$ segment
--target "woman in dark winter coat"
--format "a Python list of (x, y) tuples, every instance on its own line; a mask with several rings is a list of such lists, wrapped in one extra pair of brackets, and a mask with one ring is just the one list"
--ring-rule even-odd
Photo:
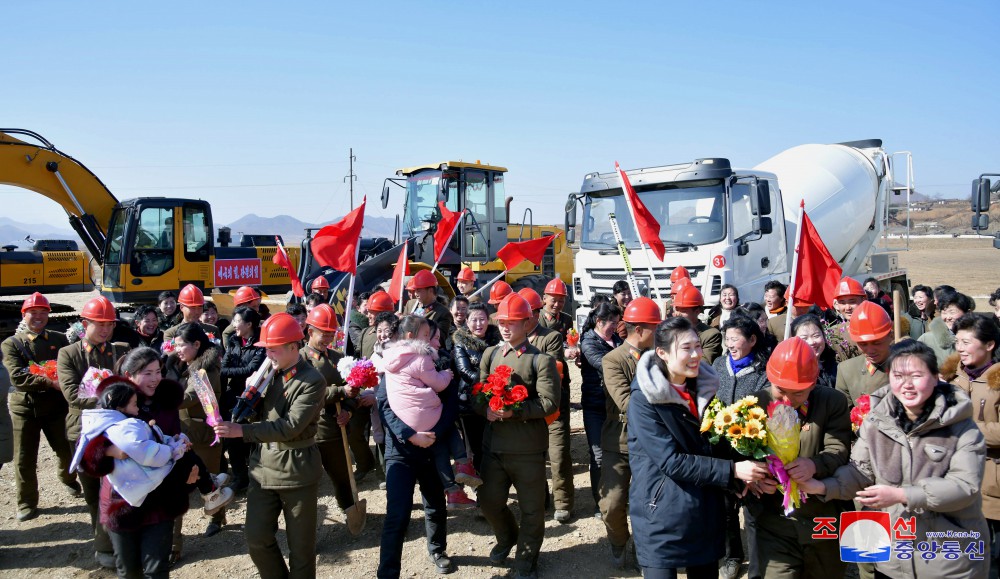
[(653, 351), (646, 352), (639, 360), (628, 409), (628, 442), (632, 479), (629, 491), (630, 512), (638, 560), (645, 577), (676, 578), (678, 568), (685, 568), (690, 579), (718, 577), (718, 562), (724, 552), (725, 493), (739, 490), (737, 479), (749, 482), (763, 479), (768, 474), (764, 463), (749, 461), (736, 462), (712, 456), (712, 448), (700, 431), (700, 416), (716, 393), (718, 382), (711, 367), (703, 363), (700, 338), (686, 318), (670, 318), (657, 326)]
[(142, 305), (137, 308), (133, 317), (132, 323), (135, 330), (138, 335), (138, 346), (151, 348), (159, 352), (163, 343), (163, 333), (159, 326), (159, 319), (157, 315), (157, 311), (154, 307), (147, 305)]
[[(223, 394), (220, 402), (223, 418), (229, 421), (234, 405), (245, 389), (246, 379), (262, 365), (266, 358), (265, 349), (255, 345), (259, 339), (261, 318), (257, 312), (242, 305), (234, 311), (232, 324), (235, 329), (228, 337), (221, 367), (221, 374), (223, 382)], [(248, 488), (249, 482), (248, 465), (249, 445), (239, 438), (228, 438), (223, 441), (223, 448), (227, 453), (234, 477), (231, 485), (234, 491), (243, 492)]]
[(482, 440), (486, 424), (485, 418), (473, 411), (472, 386), (479, 381), (479, 366), (482, 355), (486, 348), (501, 342), (499, 330), (488, 323), (489, 313), (484, 303), (470, 304), (465, 326), (458, 329), (452, 334), (453, 348), (453, 359), (456, 375), (459, 379), (459, 414), (464, 433), (473, 452), (473, 464), (478, 473), (481, 464)]
[(602, 453), (601, 444), (601, 431), (606, 415), (606, 398), (603, 377), (602, 361), (604, 356), (622, 344), (623, 340), (617, 333), (617, 327), (622, 317), (622, 310), (614, 303), (603, 303), (592, 309), (581, 332), (580, 348), (581, 352), (580, 361), (582, 379), (581, 392), (581, 402), (590, 459), (590, 477), (592, 494), (596, 504), (599, 499), (599, 491)]
[(836, 352), (827, 343), (821, 320), (815, 314), (805, 314), (795, 318), (791, 325), (791, 335), (803, 339), (810, 347), (817, 356), (820, 370), (820, 374), (817, 380), (817, 387), (836, 387), (838, 362)]

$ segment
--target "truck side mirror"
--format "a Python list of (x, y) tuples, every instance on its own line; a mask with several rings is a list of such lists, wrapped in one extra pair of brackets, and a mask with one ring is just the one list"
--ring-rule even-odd
[(448, 179), (441, 178), (439, 186), (439, 196), (438, 194), (439, 201), (448, 202), (449, 196)]
[(773, 230), (772, 219), (768, 217), (759, 218), (759, 223), (757, 228), (762, 235), (771, 234)]
[(988, 229), (989, 225), (989, 215), (987, 214), (972, 215), (972, 229), (975, 231), (983, 231)]
[(769, 185), (766, 180), (757, 180), (755, 183), (755, 194), (753, 198), (756, 202), (756, 213), (761, 216), (770, 215), (771, 211)]
[(990, 204), (990, 196), (991, 184), (989, 178), (980, 178), (974, 180), (972, 184), (972, 210), (976, 212), (984, 212), (989, 210)]
[(741, 240), (737, 245), (737, 256), (746, 256), (749, 252), (749, 244), (745, 240)]
[(565, 223), (567, 231), (576, 226), (576, 197), (571, 193), (565, 205), (565, 211), (566, 215), (565, 219)]
[(568, 244), (572, 245), (576, 241), (575, 237), (576, 232), (575, 228), (570, 227), (566, 229), (566, 240)]
[(389, 184), (385, 182), (381, 195), (381, 204), (383, 209), (386, 209), (389, 201), (390, 192), (389, 191)]

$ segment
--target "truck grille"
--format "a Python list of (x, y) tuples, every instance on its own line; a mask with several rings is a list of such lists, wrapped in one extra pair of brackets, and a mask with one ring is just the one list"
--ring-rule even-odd
[[(624, 271), (620, 269), (586, 269), (587, 273), (593, 280), (607, 280), (616, 281), (625, 279)], [(657, 280), (669, 280), (673, 268), (654, 267), (653, 272)], [(692, 279), (696, 279), (705, 271), (705, 267), (698, 267), (687, 267), (689, 273)], [(646, 267), (639, 269), (633, 269), (636, 276), (643, 277), (649, 277), (649, 271)]]

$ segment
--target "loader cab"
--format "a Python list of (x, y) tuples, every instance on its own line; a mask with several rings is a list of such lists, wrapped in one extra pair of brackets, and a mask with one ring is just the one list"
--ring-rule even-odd
[(432, 236), (441, 217), (438, 203), (442, 201), (450, 211), (468, 211), (461, 226), (451, 240), (441, 262), (442, 266), (458, 266), (462, 263), (487, 262), (493, 259), (497, 250), (507, 243), (508, 207), (509, 202), (504, 190), (504, 175), (508, 169), (498, 166), (450, 161), (437, 164), (399, 169), (397, 184), (406, 188), (401, 231), (404, 237), (415, 237), (413, 260), (430, 264), (434, 262)]

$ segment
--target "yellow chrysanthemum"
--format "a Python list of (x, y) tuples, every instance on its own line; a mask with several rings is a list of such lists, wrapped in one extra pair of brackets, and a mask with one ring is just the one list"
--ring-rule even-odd
[(758, 402), (758, 398), (755, 396), (750, 395), (745, 397), (741, 400), (745, 405), (750, 406), (756, 405)]
[(727, 431), (727, 435), (730, 439), (734, 440), (738, 440), (742, 438), (744, 433), (743, 431), (743, 427), (738, 424), (734, 423), (729, 426)]
[(755, 406), (749, 410), (748, 414), (751, 419), (760, 420), (764, 420), (766, 417), (766, 411), (758, 406)]
[(707, 416), (702, 422), (700, 430), (703, 433), (708, 431), (712, 427), (713, 423), (713, 419)]
[(735, 422), (736, 418), (735, 414), (729, 407), (719, 412), (715, 420), (715, 424), (718, 428), (725, 429), (731, 424)]
[(746, 422), (745, 429), (745, 435), (750, 438), (759, 438), (760, 433), (763, 429), (763, 426), (760, 421), (755, 419), (752, 419)]

